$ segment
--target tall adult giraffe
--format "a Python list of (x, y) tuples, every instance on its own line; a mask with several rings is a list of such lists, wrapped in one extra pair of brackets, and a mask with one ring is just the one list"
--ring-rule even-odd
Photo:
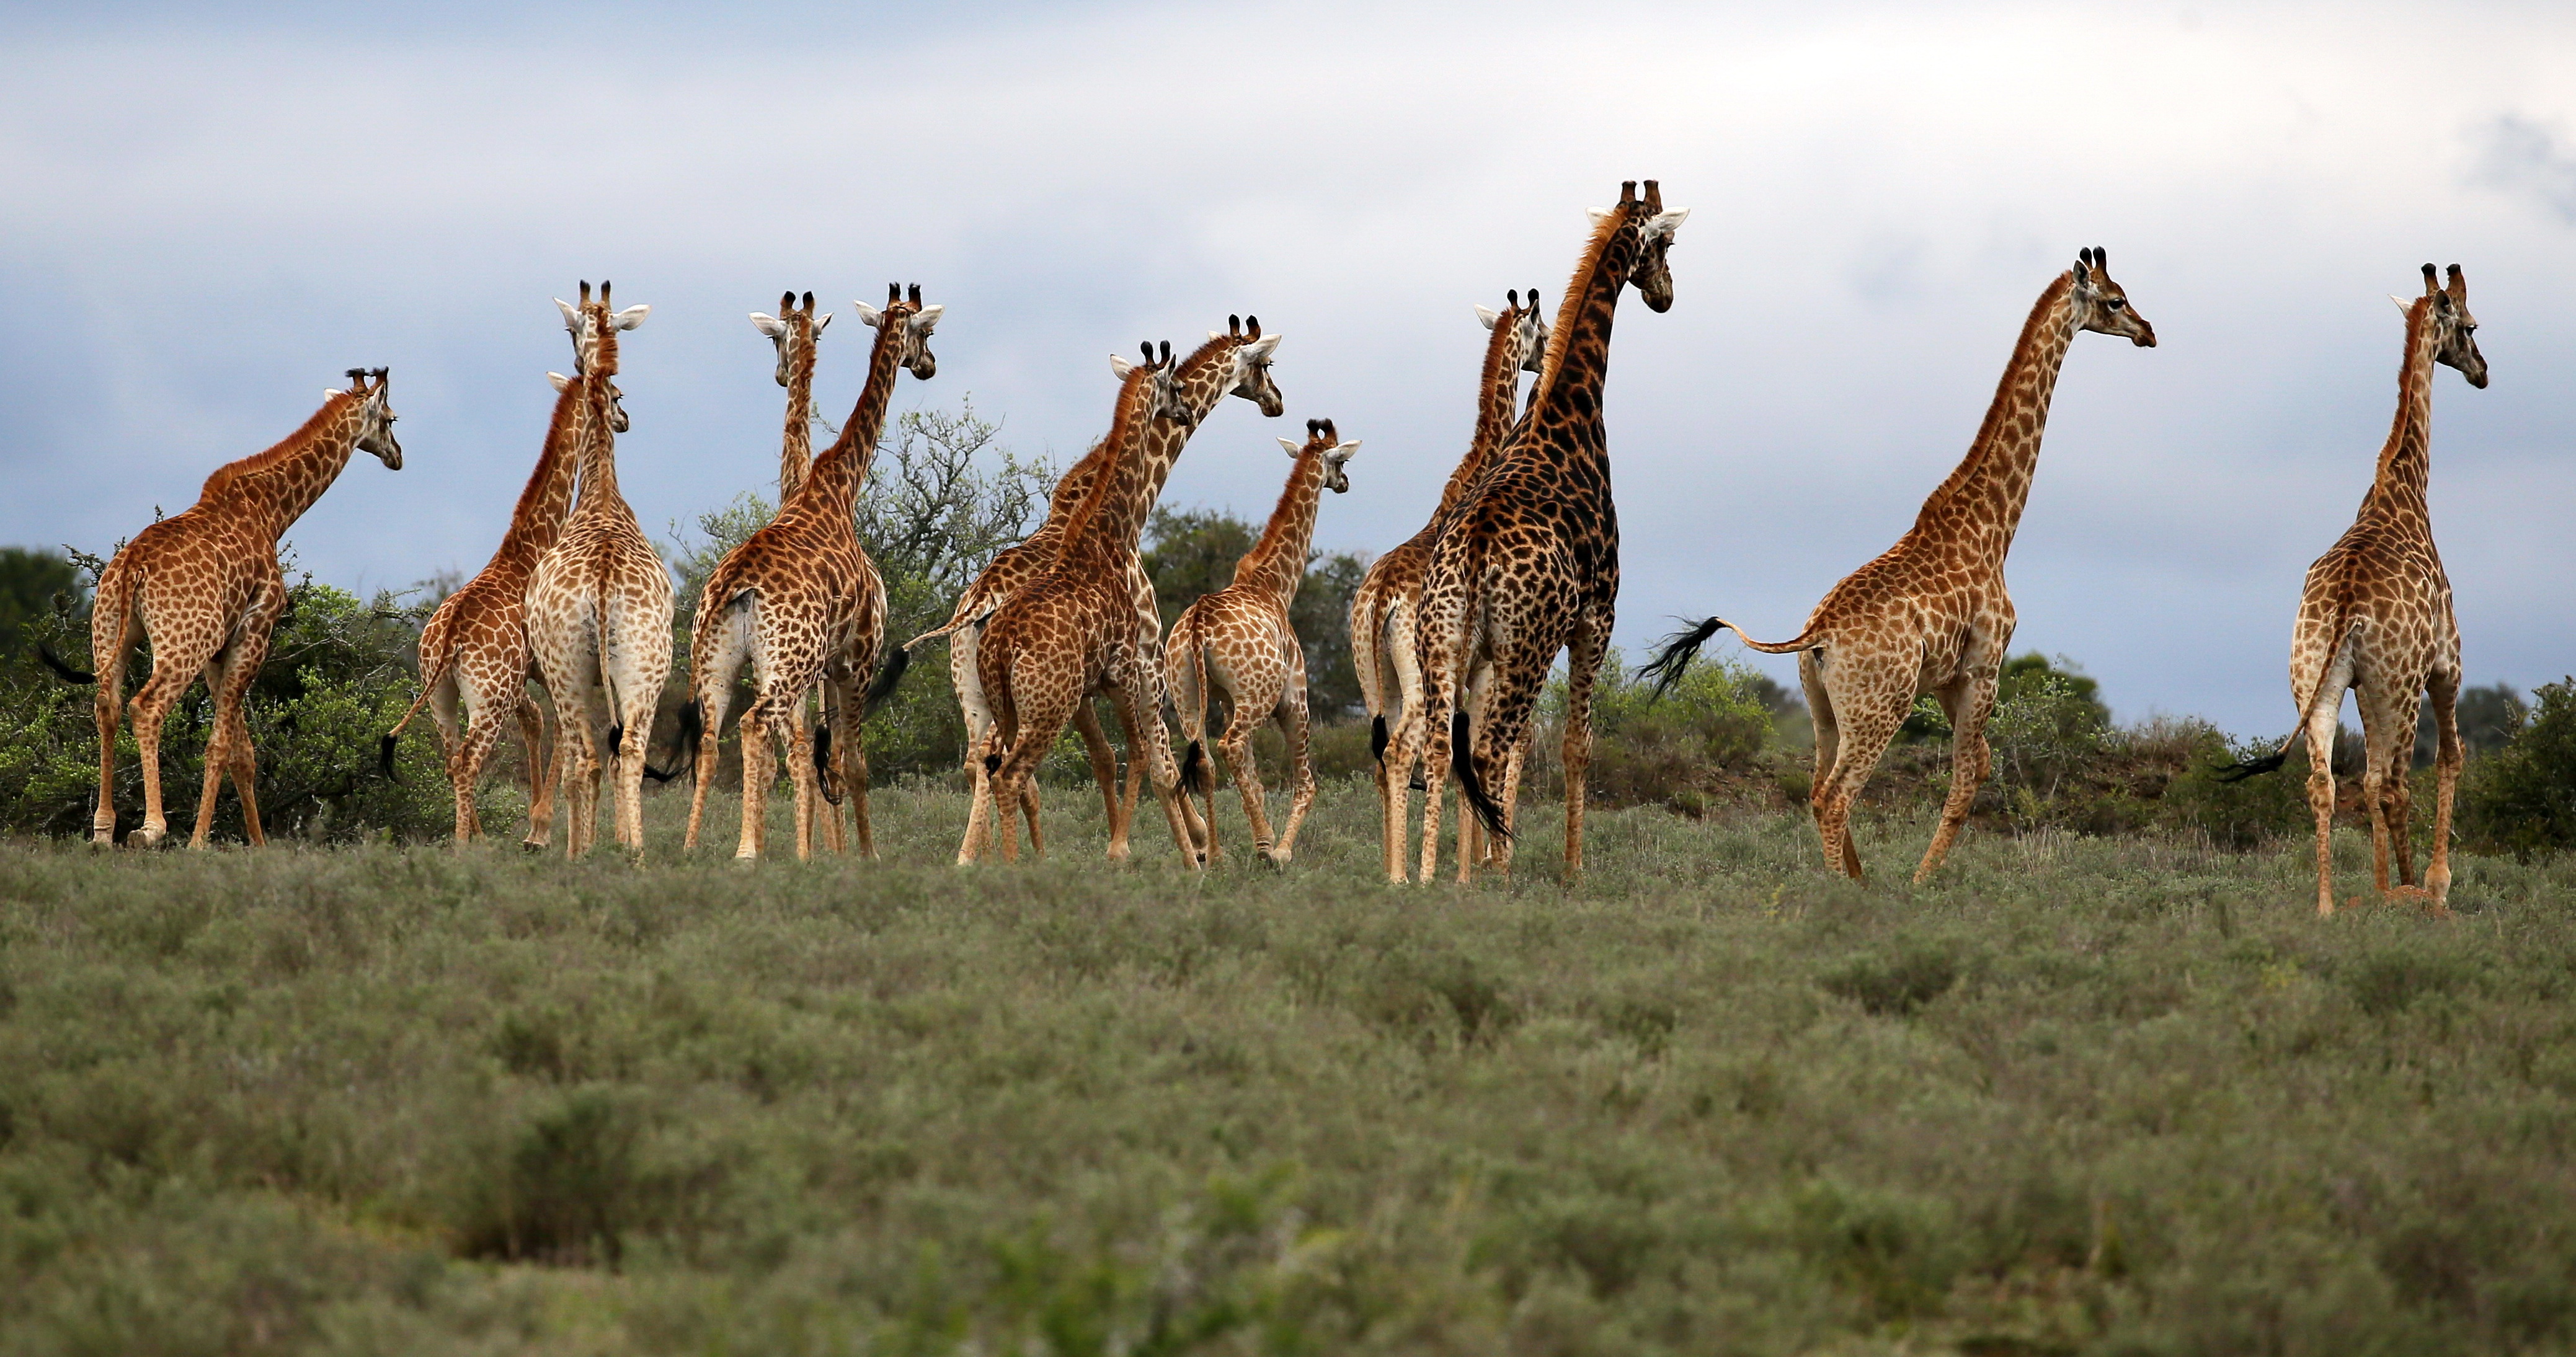
[(265, 844), (255, 793), (257, 763), (243, 707), (244, 695), (264, 662), (272, 629), (288, 597), (275, 546), (281, 536), (334, 482), (356, 450), (365, 449), (394, 471), (402, 465), (385, 369), (349, 369), (350, 389), (326, 391), (322, 406), (295, 432), (262, 453), (226, 464), (207, 477), (195, 506), (145, 528), (117, 552), (99, 577), (91, 620), (92, 673), (75, 670), (47, 652), (45, 657), (67, 680), (97, 684), (93, 710), (100, 743), (100, 780), (91, 842), (102, 847), (114, 843), (116, 736), (127, 656), (137, 639), (149, 642), (153, 669), (130, 705), (144, 779), (145, 811), (137, 836), (144, 847), (157, 846), (167, 833), (159, 763), (159, 736), (169, 710), (202, 672), (215, 706), (192, 849), (206, 846), (221, 782), (228, 772), (242, 805), (247, 838), (252, 845)]
[(607, 282), (593, 302), (584, 283), (581, 307), (594, 345), (582, 415), (578, 499), (561, 537), (542, 559), (529, 582), (525, 612), (531, 648), (557, 713), (559, 735), (554, 781), (566, 816), (565, 844), (568, 857), (585, 856), (595, 838), (602, 751), (615, 760), (615, 837), (633, 852), (642, 851), (641, 782), (654, 711), (671, 664), (672, 591), (668, 570), (619, 491), (609, 394), (621, 363), (617, 333), (643, 324), (650, 307), (614, 311)]
[[(1568, 653), (1568, 708), (1564, 741), (1568, 877), (1580, 875), (1585, 774), (1590, 750), (1589, 696), (1614, 622), (1619, 573), (1617, 528), (1601, 408), (1613, 319), (1621, 292), (1633, 284), (1652, 311), (1665, 312), (1673, 301), (1667, 255), (1688, 210), (1664, 211), (1657, 181), (1648, 180), (1642, 198), (1629, 180), (1616, 207), (1600, 212), (1552, 327), (1533, 406), (1479, 482), (1466, 491), (1434, 546), (1420, 596), (1417, 646), (1423, 675), (1427, 746), (1421, 878), (1427, 883), (1437, 869), (1440, 792), (1451, 761), (1476, 815), (1502, 842), (1497, 861), (1506, 871), (1518, 766), (1509, 757), (1521, 745), (1547, 672), (1560, 649)], [(1461, 834), (1460, 880), (1471, 879), (1475, 856)], [(1511, 764), (1498, 801), (1487, 787)], [(1471, 731), (1469, 706), (1482, 709)]]
[[(2137, 347), (2154, 347), (2154, 330), (2108, 274), (2105, 252), (2088, 247), (2073, 267), (2050, 280), (2029, 314), (1978, 434), (1966, 456), (1924, 503), (1914, 526), (1895, 545), (1842, 580), (1819, 602), (1799, 636), (1782, 643), (1744, 642), (1765, 653), (1795, 653), (1815, 727), (1816, 759), (1811, 802), (1827, 864), (1859, 880), (1863, 871), (1848, 823), (1857, 798), (1920, 694), (1937, 695), (1953, 727), (1953, 773), (1941, 820), (1914, 879), (1925, 881), (1946, 856), (1991, 765), (1985, 730), (2016, 621), (2003, 570), (2032, 484), (2056, 380), (2075, 335), (2087, 331), (2127, 338)], [(1668, 691), (1705, 640), (1732, 624), (1712, 617), (1670, 641), (1643, 673)]]
[(1437, 534), (1517, 422), (1519, 374), (1539, 371), (1549, 334), (1535, 287), (1525, 301), (1517, 290), (1507, 293), (1507, 307), (1499, 312), (1478, 305), (1476, 315), (1490, 332), (1479, 377), (1477, 416), (1469, 448), (1445, 483), (1434, 513), (1421, 531), (1373, 561), (1349, 604), (1349, 628), (1354, 664), (1369, 717), (1381, 809), (1385, 867), (1390, 881), (1407, 881), (1407, 795), (1420, 751), (1422, 691), (1415, 625), (1420, 591)]
[[(1215, 743), (1240, 791), (1257, 856), (1276, 867), (1292, 859), (1294, 840), (1318, 790), (1308, 753), (1309, 729), (1305, 656), (1289, 613), (1305, 572), (1322, 490), (1347, 493), (1346, 465), (1362, 441), (1341, 442), (1331, 420), (1309, 420), (1306, 444), (1278, 440), (1295, 462), (1262, 535), (1238, 562), (1228, 587), (1195, 600), (1174, 620), (1167, 653), (1170, 694), (1190, 749), (1184, 761), (1184, 782), (1197, 781), (1190, 766), (1202, 758), (1208, 700), (1222, 693), (1230, 709), (1228, 723)], [(1265, 810), (1263, 785), (1251, 738), (1264, 722), (1276, 722), (1286, 742), (1293, 801), (1289, 818), (1274, 842)], [(1217, 859), (1213, 778), (1201, 781), (1205, 797), (1205, 845), (1209, 861)]]
[[(907, 299), (892, 283), (884, 311), (855, 303), (860, 320), (878, 331), (861, 394), (847, 422), (776, 517), (727, 554), (711, 574), (696, 611), (691, 648), (692, 700), (681, 716), (681, 742), (698, 764), (686, 845), (694, 847), (716, 768), (715, 745), (735, 677), (744, 663), (752, 665), (754, 695), (740, 725), (743, 787), (737, 858), (757, 858), (765, 847), (766, 793), (775, 776), (775, 749), (787, 751), (795, 793), (798, 858), (811, 856), (817, 813), (838, 814), (819, 803), (818, 766), (837, 756), (841, 780), (853, 799), (860, 852), (875, 856), (867, 800), (867, 772), (858, 727), (868, 705), (886, 695), (903, 670), (898, 659), (877, 672), (884, 645), (885, 588), (856, 535), (855, 503), (884, 426), (898, 370), (927, 381), (937, 369), (928, 341), (945, 308), (923, 304), (917, 283)], [(829, 732), (806, 759), (803, 696), (818, 681), (831, 689)]]
[[(589, 378), (547, 374), (559, 393), (538, 458), (493, 557), (473, 579), (442, 601), (425, 624), (418, 643), (421, 692), (382, 742), (382, 770), (392, 777), (399, 735), (426, 704), (439, 732), (454, 803), (454, 840), (460, 847), (482, 836), (475, 802), (481, 770), (502, 737), (504, 714), (515, 714), (523, 745), (529, 796), (527, 846), (543, 848), (549, 842), (554, 788), (547, 772), (546, 714), (527, 689), (537, 677), (525, 626), (525, 591), (539, 561), (560, 537), (575, 488), (581, 420)], [(567, 329), (573, 334), (576, 374), (587, 370), (595, 343), (585, 333), (590, 318), (563, 306)], [(612, 384), (609, 401), (614, 429), (621, 434), (631, 427)]]
[[(1257, 317), (1230, 318), (1227, 331), (1210, 331), (1207, 341), (1176, 363), (1161, 363), (1154, 406), (1126, 424), (1125, 444), (1115, 432), (1103, 441), (1108, 458), (1100, 466), (1131, 465), (1133, 484), (1111, 486), (1114, 545), (1101, 548), (1117, 558), (1116, 569), (1125, 580), (1136, 633), (1133, 652), (1143, 657), (1151, 693), (1152, 734), (1166, 738), (1160, 712), (1164, 675), (1161, 626), (1155, 591), (1137, 546), (1143, 527), (1181, 451), (1206, 417), (1228, 394), (1250, 401), (1268, 418), (1281, 414), (1285, 404), (1269, 372), (1281, 334), (1263, 334)], [(1125, 797), (1118, 796), (1116, 762), (1087, 699), (1076, 706), (1071, 719), (1083, 736), (1104, 801), (1110, 833), (1108, 855), (1113, 861), (1128, 858), (1131, 816), (1142, 795), (1145, 768), (1135, 760), (1139, 728), (1126, 727), (1130, 758)], [(990, 708), (979, 668), (973, 682), (959, 686), (970, 734), (969, 757), (979, 803), (989, 792), (981, 781), (983, 758), (992, 741)], [(1029, 824), (1036, 826), (1037, 789), (1033, 777), (1021, 785)], [(1062, 560), (1061, 534), (1055, 555), (1039, 561), (1029, 583)], [(1123, 359), (1112, 358), (1124, 384), (1133, 374)], [(973, 621), (989, 620), (1007, 601), (1006, 597)], [(1032, 851), (1042, 851), (1042, 837), (1032, 828)], [(944, 631), (964, 632), (954, 620)], [(1102, 490), (1096, 472), (1091, 491)]]
[(2437, 911), (2447, 912), (2450, 824), (2463, 755), (2455, 714), (2462, 662), (2452, 591), (2433, 540), (2427, 499), (2433, 365), (2452, 366), (2476, 390), (2488, 386), (2488, 368), (2477, 346), (2461, 267), (2450, 265), (2446, 290), (2429, 262), (2422, 267), (2425, 291), (2411, 302), (2393, 298), (2407, 317), (2397, 409), (2371, 484), (2352, 526), (2308, 570), (2295, 626), (2290, 667), (2292, 694), (2302, 723), (2274, 754), (2230, 769), (2232, 780), (2278, 769), (2302, 736), (2309, 742), (2308, 791), (2316, 826), (2317, 904), (2319, 915), (2333, 914), (2331, 832), (2335, 800), (2331, 755), (2344, 692), (2356, 693), (2365, 735), (2364, 796), (2372, 824), (2375, 889), (2389, 895), (2392, 849), (2401, 886), (2414, 890), (2408, 774), (2421, 697), (2428, 693), (2438, 729), (2436, 812), (2430, 862), (2422, 891)]

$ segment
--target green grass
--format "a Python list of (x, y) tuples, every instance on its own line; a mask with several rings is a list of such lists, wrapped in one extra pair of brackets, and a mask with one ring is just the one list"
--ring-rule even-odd
[[(1825, 876), (1797, 818), (1694, 822), (1653, 810), (1596, 814), (1586, 882), (1560, 886), (1557, 817), (1532, 813), (1519, 882), (1403, 892), (1374, 883), (1374, 799), (1332, 785), (1284, 877), (1234, 861), (1205, 883), (1184, 878), (1155, 819), (1127, 870), (1102, 864), (1096, 797), (1051, 788), (1056, 854), (1043, 866), (952, 868), (963, 799), (941, 790), (878, 793), (884, 865), (730, 862), (731, 822), (700, 858), (676, 851), (679, 797), (655, 797), (647, 863), (401, 848), (94, 855), (66, 845), (0, 847), (0, 1353), (887, 1353), (2560, 1352), (2576, 1344), (2576, 941), (2567, 864), (2467, 859), (2449, 923), (2383, 907), (2315, 920), (2300, 846), (2239, 855), (2163, 839), (1971, 834), (1937, 886), (1902, 886), (1929, 827), (1874, 814), (1863, 849), (1886, 882), (1858, 888)], [(2348, 883), (2366, 881), (2366, 842), (2342, 845)]]

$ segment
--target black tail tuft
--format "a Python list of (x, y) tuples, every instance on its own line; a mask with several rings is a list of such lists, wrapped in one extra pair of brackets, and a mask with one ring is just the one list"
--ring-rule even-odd
[(608, 751), (612, 758), (622, 756), (623, 723), (611, 724), (607, 737)]
[(1178, 785), (1184, 793), (1205, 796), (1212, 790), (1212, 775), (1202, 742), (1195, 739), (1188, 744), (1179, 768)]
[(898, 648), (880, 662), (877, 673), (864, 695), (861, 715), (863, 719), (874, 714), (893, 694), (908, 669), (911, 657), (909, 651)]
[(41, 661), (59, 677), (70, 684), (87, 685), (96, 683), (96, 675), (92, 672), (77, 669), (63, 660), (46, 643), (38, 641), (37, 650)]
[(2229, 765), (2218, 766), (2210, 770), (2219, 782), (2231, 784), (2277, 771), (2285, 765), (2288, 756), (2285, 751)]
[(703, 710), (700, 702), (693, 698), (682, 705), (677, 715), (677, 741), (679, 748), (679, 759), (671, 773), (664, 776), (664, 780), (684, 772), (694, 772), (703, 731)]
[(1465, 711), (1453, 712), (1452, 729), (1452, 766), (1471, 809), (1488, 832), (1506, 840), (1514, 837), (1504, 822), (1503, 810), (1493, 799), (1481, 780), (1474, 760), (1469, 718)]
[(842, 797), (835, 789), (835, 781), (832, 767), (832, 745), (831, 728), (827, 723), (815, 727), (812, 745), (812, 761), (817, 773), (819, 790), (827, 802), (835, 806), (841, 805)]
[(389, 780), (398, 781), (396, 766), (396, 755), (398, 740), (396, 735), (389, 733), (382, 737), (380, 745), (380, 768), (383, 776)]
[(1711, 617), (1667, 638), (1657, 652), (1655, 658), (1639, 671), (1639, 678), (1653, 681), (1655, 698), (1665, 697), (1678, 682), (1703, 645), (1725, 625), (1719, 618)]
[(1372, 759), (1382, 767), (1384, 763), (1385, 751), (1390, 742), (1389, 726), (1384, 714), (1372, 717), (1370, 743)]
[(1003, 760), (1001, 755), (997, 753), (988, 753), (984, 759), (984, 767), (988, 777), (997, 774)]

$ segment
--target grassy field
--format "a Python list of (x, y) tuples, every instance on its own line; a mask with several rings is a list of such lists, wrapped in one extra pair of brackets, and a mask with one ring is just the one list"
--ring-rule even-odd
[(2168, 840), (1972, 835), (1934, 888), (1899, 885), (1929, 827), (1873, 815), (1864, 851), (1889, 882), (1854, 888), (1819, 872), (1808, 827), (1787, 815), (1702, 824), (1650, 809), (1596, 815), (1590, 878), (1571, 894), (1558, 883), (1557, 818), (1533, 814), (1519, 884), (1403, 892), (1374, 883), (1374, 801), (1353, 783), (1330, 787), (1292, 872), (1183, 877), (1153, 827), (1132, 869), (1107, 868), (1089, 794), (1051, 793), (1059, 852), (1044, 866), (950, 868), (963, 800), (945, 791), (879, 793), (885, 864), (737, 864), (677, 853), (677, 797), (656, 797), (646, 864), (396, 848), (96, 856), (63, 844), (0, 847), (0, 1353), (2201, 1353), (2564, 1352), (2576, 1345), (2575, 866), (2468, 859), (2448, 923), (2389, 907), (2315, 920), (2299, 846), (2241, 856)]

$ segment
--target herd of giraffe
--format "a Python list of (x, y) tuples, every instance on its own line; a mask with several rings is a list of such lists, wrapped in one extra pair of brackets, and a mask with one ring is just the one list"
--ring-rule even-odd
[[(679, 753), (695, 774), (685, 845), (697, 846), (733, 688), (748, 669), (738, 857), (764, 853), (767, 794), (783, 754), (794, 791), (797, 852), (873, 850), (861, 720), (894, 689), (914, 648), (945, 638), (967, 731), (971, 807), (957, 862), (1017, 858), (1016, 824), (1042, 852), (1037, 766), (1069, 725), (1083, 740), (1106, 808), (1111, 859), (1127, 858), (1133, 815), (1150, 783), (1185, 867), (1201, 871), (1217, 856), (1213, 761), (1235, 779), (1259, 860), (1284, 866), (1313, 800), (1303, 646), (1289, 621), (1323, 491), (1343, 492), (1358, 443), (1311, 419), (1274, 513), (1228, 587), (1194, 602), (1164, 635), (1139, 536), (1183, 447), (1230, 394), (1278, 417), (1285, 403), (1269, 371), (1281, 337), (1238, 317), (1186, 355), (1148, 344), (1140, 361), (1112, 358), (1119, 383), (1109, 430), (1056, 484), (1041, 528), (991, 561), (939, 629), (889, 645), (884, 582), (855, 534), (855, 511), (900, 370), (928, 380), (940, 307), (891, 284), (884, 307), (856, 306), (874, 334), (861, 395), (829, 449), (811, 452), (816, 344), (831, 317), (791, 294), (753, 324), (774, 342), (786, 403), (777, 514), (716, 565), (695, 608)], [(1666, 209), (1652, 179), (1599, 211), (1552, 323), (1532, 290), (1478, 316), (1488, 330), (1472, 438), (1423, 530), (1372, 563), (1350, 606), (1350, 635), (1372, 731), (1387, 879), (1434, 879), (1446, 780), (1459, 781), (1456, 879), (1511, 868), (1515, 810), (1542, 687), (1560, 652), (1568, 658), (1562, 753), (1568, 879), (1581, 873), (1592, 692), (1615, 621), (1620, 555), (1602, 407), (1613, 321), (1625, 290), (1662, 313), (1674, 300), (1668, 255), (1687, 211)], [(618, 843), (643, 848), (642, 781), (652, 714), (673, 666), (671, 577), (617, 488), (619, 336), (647, 318), (583, 283), (578, 304), (559, 303), (574, 351), (537, 462), (489, 566), (437, 607), (420, 637), (421, 695), (383, 743), (388, 771), (402, 727), (429, 706), (445, 749), (460, 844), (479, 835), (475, 788), (509, 721), (526, 746), (530, 847), (547, 847), (560, 798), (568, 855), (589, 850), (608, 776)], [(1862, 876), (1850, 818), (1860, 792), (1919, 696), (1936, 696), (1953, 724), (1953, 779), (1917, 881), (1944, 860), (1990, 767), (1985, 731), (2015, 623), (2003, 568), (2029, 493), (2056, 379), (2076, 334), (2157, 340), (2093, 248), (2039, 295), (1971, 448), (1897, 543), (1828, 590), (1797, 637), (1751, 648), (1795, 655), (1816, 732), (1812, 808), (1828, 867)], [(2279, 768), (2298, 739), (2310, 741), (2320, 913), (2332, 913), (2330, 745), (2344, 691), (2360, 694), (2377, 886), (2443, 904), (2449, 887), (2448, 831), (2462, 754), (2453, 711), (2461, 677), (2458, 628), (2425, 507), (2433, 365), (2487, 385), (2461, 271), (2425, 268), (2423, 294), (2408, 301), (2398, 413), (2356, 523), (2309, 571), (2294, 636), (2291, 686), (2302, 724), (2278, 752), (2230, 770), (2245, 777)], [(66, 679), (95, 683), (101, 770), (92, 841), (115, 841), (115, 742), (127, 653), (147, 640), (154, 667), (129, 706), (143, 760), (143, 846), (167, 836), (157, 738), (172, 704), (202, 672), (215, 707), (193, 847), (206, 845), (221, 778), (233, 779), (251, 844), (263, 843), (243, 697), (287, 597), (275, 544), (361, 448), (400, 469), (385, 371), (355, 371), (293, 435), (208, 477), (196, 506), (139, 532), (101, 574), (91, 626), (95, 676), (45, 654)], [(2405, 769), (2419, 697), (2428, 692), (2439, 729), (2438, 794), (2430, 869), (2415, 886)], [(1292, 805), (1274, 837), (1251, 738), (1267, 722), (1286, 736)], [(1644, 672), (1667, 691), (1724, 621), (1712, 618), (1671, 639)], [(1126, 777), (1095, 706), (1103, 699), (1126, 738)], [(1425, 791), (1416, 871), (1408, 792)], [(1231, 714), (1212, 738), (1206, 708), (1221, 694)], [(1188, 743), (1174, 757), (1166, 702)]]

